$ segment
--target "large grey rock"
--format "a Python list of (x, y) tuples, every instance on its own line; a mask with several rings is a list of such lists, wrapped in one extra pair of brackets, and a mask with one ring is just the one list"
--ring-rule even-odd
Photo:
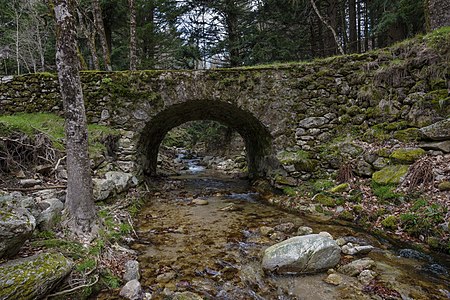
[(140, 278), (139, 267), (139, 263), (135, 260), (130, 260), (125, 263), (125, 272), (123, 278), (126, 282), (133, 280), (139, 280)]
[(131, 173), (127, 173), (116, 171), (110, 171), (105, 174), (106, 181), (107, 180), (112, 181), (114, 185), (117, 192), (118, 193), (120, 193), (124, 191), (133, 186), (136, 186), (138, 182), (136, 178)]
[(264, 270), (281, 274), (292, 273), (313, 273), (325, 270), (334, 267), (339, 262), (341, 250), (334, 240), (317, 234), (306, 235), (294, 237), (272, 246), (265, 250), (262, 262), (262, 266)]
[(144, 294), (141, 285), (138, 280), (132, 280), (128, 282), (127, 282), (120, 292), (120, 296), (130, 300), (138, 300), (143, 299)]
[(113, 196), (115, 186), (113, 181), (105, 179), (101, 179), (95, 178), (93, 180), (93, 190), (94, 200), (97, 201), (102, 201), (107, 199), (108, 197)]
[(30, 257), (17, 259), (0, 265), (0, 299), (20, 299), (24, 300), (31, 299), (41, 299), (49, 292), (64, 278), (68, 275), (72, 268), (73, 263), (61, 254), (57, 253), (41, 253)]
[(36, 220), (30, 212), (23, 208), (17, 207), (4, 203), (0, 203), (0, 258), (14, 256), (25, 242), (32, 234), (36, 226)]
[(450, 153), (450, 140), (446, 140), (448, 141), (434, 142), (424, 143), (420, 144), (420, 147), (426, 150), (434, 150), (441, 151), (445, 153)]
[(329, 120), (323, 117), (308, 117), (299, 122), (299, 126), (307, 129), (312, 128), (316, 128), (321, 126), (329, 122)]
[(433, 140), (450, 140), (450, 117), (449, 119), (443, 120), (428, 126), (421, 128), (420, 131), (423, 137)]
[(40, 203), (46, 204), (47, 208), (42, 211), (39, 215), (37, 219), (37, 225), (40, 230), (51, 230), (56, 224), (60, 219), (61, 215), (64, 205), (59, 199), (55, 198), (51, 198), (43, 201)]

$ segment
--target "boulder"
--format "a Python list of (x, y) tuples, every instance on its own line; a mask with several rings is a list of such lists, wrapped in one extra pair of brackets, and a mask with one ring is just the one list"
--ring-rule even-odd
[(137, 185), (138, 182), (136, 177), (135, 177), (130, 173), (121, 172), (115, 171), (110, 171), (105, 174), (106, 181), (107, 180), (108, 180), (112, 181), (115, 187), (117, 193), (120, 193), (127, 190), (129, 188)]
[(48, 293), (63, 279), (70, 273), (73, 263), (69, 260), (59, 253), (41, 253), (30, 257), (17, 259), (0, 265), (0, 299), (38, 299), (42, 298)]
[(340, 249), (334, 240), (317, 234), (306, 235), (294, 237), (272, 246), (265, 250), (262, 262), (262, 266), (265, 271), (274, 272), (279, 274), (300, 273), (313, 273), (322, 271), (334, 267), (340, 261)]
[(374, 249), (374, 247), (370, 245), (365, 245), (361, 246), (359, 245), (355, 245), (351, 243), (349, 243), (347, 244), (342, 246), (342, 252), (345, 254), (351, 255), (366, 254), (370, 252)]
[(391, 159), (395, 162), (401, 164), (412, 164), (422, 156), (426, 154), (425, 150), (424, 150), (420, 148), (401, 148), (403, 149), (398, 149), (392, 152), (390, 156)]
[(59, 199), (55, 198), (51, 198), (43, 201), (40, 203), (44, 203), (48, 205), (48, 207), (40, 213), (37, 219), (37, 225), (40, 230), (51, 230), (56, 224), (60, 218), (64, 205)]
[(115, 186), (113, 182), (111, 180), (94, 178), (93, 181), (93, 193), (95, 201), (102, 201), (113, 195)]
[(421, 128), (420, 131), (421, 134), (424, 138), (434, 140), (450, 140), (450, 117), (449, 119), (443, 120), (428, 126)]
[(446, 140), (448, 141), (434, 142), (424, 143), (420, 144), (420, 147), (426, 150), (432, 150), (441, 151), (445, 153), (450, 153), (450, 140)]
[(313, 233), (313, 229), (310, 227), (306, 226), (302, 226), (298, 228), (297, 233), (298, 236), (307, 235), (312, 234)]
[(128, 282), (125, 285), (121, 290), (120, 292), (120, 296), (127, 299), (132, 300), (139, 300), (143, 299), (144, 296), (142, 287), (139, 281), (135, 279)]
[(129, 282), (127, 281), (136, 280), (140, 280), (139, 265), (138, 261), (134, 260), (130, 260), (125, 263), (125, 272), (123, 276), (124, 281)]
[(405, 175), (407, 174), (409, 167), (408, 165), (390, 165), (392, 166), (387, 166), (382, 169), (379, 171), (375, 172), (372, 176), (372, 180), (377, 183), (381, 185), (398, 184), (399, 184)]
[(13, 256), (17, 253), (28, 238), (30, 238), (36, 226), (36, 222), (35, 219), (28, 210), (3, 203), (0, 203), (0, 258)]

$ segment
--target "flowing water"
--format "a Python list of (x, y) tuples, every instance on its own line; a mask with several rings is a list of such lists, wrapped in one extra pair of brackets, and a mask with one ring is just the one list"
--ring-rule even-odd
[[(170, 299), (174, 292), (191, 291), (207, 299), (402, 299), (374, 296), (374, 289), (364, 292), (357, 278), (343, 275), (343, 282), (338, 286), (325, 283), (326, 273), (313, 275), (287, 276), (264, 274), (260, 266), (262, 249), (295, 234), (276, 232), (270, 236), (259, 233), (262, 226), (274, 227), (281, 224), (293, 223), (295, 228), (309, 225), (315, 232), (326, 231), (336, 237), (350, 236), (377, 247), (368, 256), (376, 262), (377, 282), (400, 293), (403, 299), (449, 299), (449, 280), (445, 261), (438, 264), (431, 257), (424, 255), (415, 259), (399, 257), (399, 253), (409, 253), (407, 249), (401, 252), (386, 241), (382, 241), (360, 230), (333, 224), (282, 211), (261, 201), (256, 193), (251, 192), (247, 181), (225, 177), (203, 170), (198, 171), (194, 162), (194, 168), (182, 175), (165, 179), (139, 214), (136, 227), (139, 238), (131, 247), (138, 251), (141, 271), (141, 283), (145, 291), (155, 299)], [(380, 296), (383, 290), (377, 290)]]

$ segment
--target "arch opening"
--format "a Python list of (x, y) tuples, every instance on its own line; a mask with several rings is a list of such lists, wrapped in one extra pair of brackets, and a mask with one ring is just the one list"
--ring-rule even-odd
[(269, 176), (275, 169), (279, 169), (279, 165), (273, 153), (272, 142), (272, 137), (268, 129), (255, 117), (251, 113), (240, 108), (230, 103), (217, 101), (197, 100), (173, 105), (154, 116), (146, 125), (140, 135), (138, 146), (138, 162), (144, 174), (151, 176), (156, 175), (157, 167), (157, 159), (160, 145), (166, 135), (171, 129), (190, 121), (209, 120), (215, 121), (224, 124), (240, 134), (244, 141), (246, 150), (248, 169), (248, 175), (250, 179), (260, 178)]

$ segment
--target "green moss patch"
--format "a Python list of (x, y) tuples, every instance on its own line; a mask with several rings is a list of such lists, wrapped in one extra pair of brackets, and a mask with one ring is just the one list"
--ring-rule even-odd
[(425, 150), (424, 150), (420, 148), (403, 148), (405, 149), (400, 149), (393, 151), (390, 157), (393, 161), (402, 164), (411, 164), (413, 163), (421, 157), (426, 154)]
[(391, 165), (393, 166), (388, 166), (379, 171), (375, 172), (372, 176), (372, 181), (380, 185), (386, 185), (399, 184), (404, 176), (407, 174), (409, 167), (408, 165)]

